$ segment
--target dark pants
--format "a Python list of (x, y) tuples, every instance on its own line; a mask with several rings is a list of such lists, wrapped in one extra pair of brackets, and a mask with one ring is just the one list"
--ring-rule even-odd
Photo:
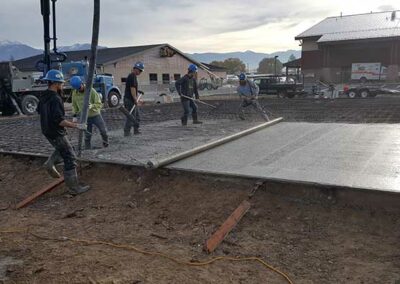
[[(125, 133), (129, 133), (132, 127), (136, 130), (138, 130), (140, 126), (140, 111), (137, 105), (132, 113), (136, 121), (134, 124), (131, 120), (127, 119), (125, 124), (124, 131)], [(123, 102), (125, 107), (130, 112), (134, 105), (135, 104), (131, 101), (127, 101), (127, 100)]]
[(64, 162), (64, 171), (67, 171), (72, 170), (76, 168), (76, 158), (75, 153), (72, 146), (68, 140), (66, 136), (57, 136), (56, 138), (52, 138), (46, 137), (50, 143), (55, 149), (55, 150), (51, 155), (54, 161), (58, 161), (61, 157), (62, 158)]
[(88, 117), (87, 124), (87, 132), (85, 132), (85, 144), (87, 147), (91, 145), (91, 140), (93, 128), (93, 125), (97, 127), (101, 135), (103, 142), (103, 144), (108, 144), (108, 138), (106, 126), (101, 114), (92, 117)]
[(183, 107), (184, 113), (182, 118), (187, 120), (190, 113), (191, 111), (192, 115), (196, 115), (197, 113), (198, 107), (196, 103), (192, 100), (184, 98), (181, 98), (181, 102)]
[(249, 107), (247, 106), (252, 106), (255, 110), (259, 112), (266, 121), (269, 121), (269, 117), (260, 104), (257, 99), (249, 99), (245, 98), (241, 103), (239, 109), (239, 117), (242, 119), (244, 119), (244, 108)]

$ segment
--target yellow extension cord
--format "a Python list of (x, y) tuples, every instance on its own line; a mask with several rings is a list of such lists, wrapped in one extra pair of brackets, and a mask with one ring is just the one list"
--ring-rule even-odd
[(108, 242), (102, 241), (71, 238), (66, 237), (58, 238), (54, 238), (44, 237), (28, 231), (29, 230), (0, 230), (0, 234), (24, 233), (28, 233), (36, 238), (43, 240), (52, 241), (67, 241), (75, 243), (79, 243), (89, 245), (103, 245), (115, 248), (131, 250), (144, 255), (155, 256), (167, 259), (181, 265), (196, 267), (202, 266), (206, 266), (218, 261), (236, 261), (238, 262), (255, 261), (261, 264), (266, 268), (278, 274), (284, 278), (289, 284), (293, 284), (290, 278), (284, 273), (268, 264), (262, 259), (258, 257), (232, 257), (220, 256), (212, 258), (210, 260), (199, 262), (191, 262), (183, 261), (163, 253), (155, 252), (151, 252), (140, 249), (132, 245), (122, 244), (116, 244)]

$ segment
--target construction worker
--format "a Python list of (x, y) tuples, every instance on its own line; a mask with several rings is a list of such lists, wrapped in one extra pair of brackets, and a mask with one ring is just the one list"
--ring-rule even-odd
[[(101, 135), (103, 142), (103, 147), (108, 147), (109, 143), (107, 131), (104, 121), (101, 114), (101, 110), (103, 105), (101, 98), (94, 88), (92, 88), (90, 93), (89, 104), (89, 109), (87, 123), (87, 131), (85, 131), (85, 149), (91, 149), (91, 141), (93, 126), (94, 125), (97, 127)], [(70, 79), (70, 84), (73, 89), (72, 94), (72, 108), (74, 115), (73, 122), (78, 122), (77, 118), (82, 112), (85, 93), (86, 87), (79, 76), (75, 76)]]
[(197, 112), (198, 108), (193, 98), (199, 99), (199, 95), (197, 86), (196, 77), (197, 72), (198, 68), (195, 64), (190, 64), (188, 67), (188, 73), (180, 79), (176, 81), (175, 86), (178, 93), (180, 97), (184, 112), (181, 118), (182, 127), (187, 125), (188, 117), (191, 110), (192, 115), (193, 124), (201, 124), (202, 122), (198, 120), (198, 116)]
[(133, 67), (131, 72), (128, 76), (126, 82), (125, 92), (124, 97), (124, 104), (125, 108), (130, 112), (135, 105), (134, 112), (131, 114), (135, 117), (136, 123), (131, 122), (131, 120), (127, 119), (125, 124), (124, 131), (124, 136), (126, 137), (131, 135), (130, 131), (133, 126), (134, 131), (134, 135), (137, 135), (141, 133), (139, 130), (140, 124), (140, 116), (138, 106), (139, 102), (138, 97), (138, 93), (141, 93), (138, 90), (138, 83), (137, 78), (144, 70), (144, 64), (141, 62), (136, 62)]
[(269, 118), (267, 114), (263, 109), (258, 101), (259, 87), (251, 80), (247, 79), (246, 74), (242, 73), (239, 76), (239, 85), (237, 89), (238, 94), (242, 99), (239, 110), (239, 119), (245, 120), (244, 112), (244, 108), (251, 106), (259, 112), (266, 121), (269, 121)]
[(76, 128), (82, 130), (86, 130), (86, 124), (80, 124), (66, 120), (63, 102), (61, 96), (63, 88), (64, 80), (63, 74), (58, 70), (49, 70), (43, 80), (48, 82), (48, 88), (39, 99), (38, 112), (40, 114), (41, 128), (43, 134), (55, 149), (55, 150), (46, 162), (45, 166), (48, 172), (53, 178), (60, 178), (60, 173), (56, 170), (55, 165), (61, 158), (64, 162), (64, 177), (65, 183), (69, 189), (69, 193), (73, 195), (81, 194), (89, 190), (89, 186), (83, 186), (79, 184), (78, 179), (75, 160), (76, 160), (75, 153), (69, 141), (66, 136), (66, 128)]

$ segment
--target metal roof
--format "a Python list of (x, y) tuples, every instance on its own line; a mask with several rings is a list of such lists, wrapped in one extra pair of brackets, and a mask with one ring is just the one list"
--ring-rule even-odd
[[(400, 35), (400, 10), (396, 11), (384, 12), (332, 17), (329, 17), (297, 36), (295, 38), (296, 40), (311, 37), (321, 37), (318, 41), (320, 43), (325, 42), (351, 40), (366, 39), (376, 38), (399, 37)], [(395, 13), (394, 19), (392, 21), (392, 14)]]
[[(147, 50), (158, 47), (162, 47), (167, 46), (175, 50), (179, 54), (191, 62), (201, 67), (208, 72), (208, 68), (201, 63), (195, 60), (187, 55), (176, 48), (168, 44), (153, 44), (155, 45), (135, 46), (124, 47), (108, 48), (102, 48), (97, 51), (97, 59), (96, 61), (97, 65), (101, 65), (115, 61), (117, 61), (122, 58), (138, 54)], [(37, 62), (43, 58), (42, 54), (34, 56), (14, 61), (13, 63), (19, 70), (24, 71), (31, 71), (36, 70), (35, 66)], [(67, 55), (67, 61), (78, 61), (86, 59), (84, 57), (90, 58), (90, 50), (81, 50), (77, 51), (73, 51), (65, 52)]]

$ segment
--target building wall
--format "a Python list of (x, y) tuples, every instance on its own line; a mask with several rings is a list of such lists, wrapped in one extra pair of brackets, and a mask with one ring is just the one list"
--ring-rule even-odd
[(400, 45), (398, 40), (387, 40), (377, 41), (365, 40), (355, 41), (351, 43), (344, 43), (319, 45), (318, 50), (315, 50), (316, 42), (308, 40), (303, 42), (302, 57), (302, 69), (308, 81), (315, 81), (319, 80), (337, 83), (350, 81), (351, 73), (351, 67), (353, 63), (368, 63), (379, 62), (388, 68), (388, 81), (395, 81), (399, 80), (400, 52)]
[[(147, 50), (143, 53), (125, 58), (110, 64), (104, 65), (103, 72), (114, 74), (115, 83), (121, 90), (123, 92), (125, 88), (125, 83), (121, 80), (127, 77), (131, 71), (134, 64), (138, 61), (142, 61), (145, 66), (145, 70), (138, 78), (139, 86), (140, 84), (142, 90), (146, 91), (147, 88), (154, 89), (158, 87), (162, 88), (166, 88), (169, 84), (164, 84), (164, 86), (159, 86), (167, 82), (163, 82), (163, 74), (167, 74), (170, 82), (175, 80), (173, 75), (178, 74), (181, 76), (186, 75), (188, 66), (191, 62), (179, 54), (176, 54), (172, 57), (160, 57), (159, 47)], [(199, 79), (204, 77), (209, 78), (208, 74), (203, 70), (199, 69), (198, 76)], [(157, 74), (157, 81), (150, 82), (150, 74)]]

